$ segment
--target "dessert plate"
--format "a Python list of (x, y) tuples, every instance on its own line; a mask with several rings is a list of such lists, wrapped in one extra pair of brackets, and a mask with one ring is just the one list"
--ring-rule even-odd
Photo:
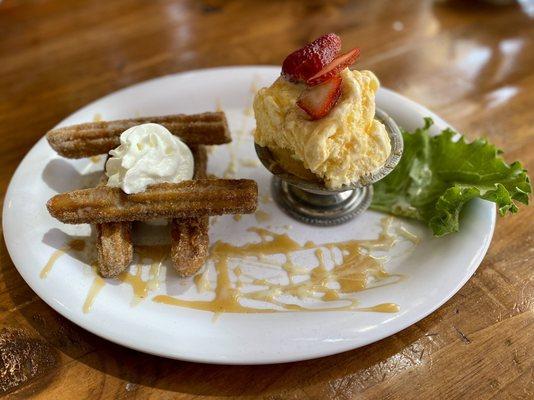
[[(84, 328), (104, 338), (134, 349), (166, 357), (192, 361), (231, 364), (254, 364), (296, 361), (334, 354), (366, 345), (398, 332), (425, 317), (439, 307), (460, 289), (476, 270), (489, 246), (495, 223), (495, 205), (482, 201), (473, 201), (463, 214), (461, 232), (435, 239), (425, 227), (417, 223), (395, 219), (396, 232), (404, 232), (392, 249), (375, 255), (385, 258), (384, 265), (387, 272), (397, 277), (396, 282), (358, 292), (353, 296), (359, 307), (343, 311), (318, 311), (308, 299), (306, 304), (315, 312), (237, 313), (218, 314), (154, 301), (155, 296), (170, 296), (183, 299), (210, 298), (210, 290), (199, 294), (196, 287), (214, 287), (217, 275), (214, 271), (194, 279), (179, 280), (165, 261), (160, 268), (147, 262), (143, 285), (139, 286), (133, 271), (128, 282), (98, 279), (90, 266), (92, 259), (91, 228), (87, 225), (63, 225), (49, 215), (45, 206), (47, 200), (56, 193), (94, 185), (103, 170), (103, 159), (68, 160), (60, 158), (42, 137), (22, 161), (11, 180), (4, 202), (3, 225), (6, 244), (13, 261), (23, 278), (40, 297), (62, 315)], [(226, 112), (233, 135), (233, 144), (214, 148), (210, 155), (208, 170), (212, 174), (252, 178), (259, 182), (260, 200), (258, 213), (240, 218), (229, 216), (213, 218), (210, 233), (211, 244), (221, 240), (237, 245), (259, 241), (258, 234), (248, 228), (258, 227), (289, 236), (302, 245), (309, 240), (319, 244), (357, 239), (377, 239), (385, 215), (371, 211), (342, 226), (320, 228), (297, 223), (279, 210), (269, 197), (271, 174), (257, 162), (251, 132), (255, 125), (251, 105), (255, 90), (273, 82), (279, 75), (279, 67), (252, 66), (201, 70), (167, 76), (141, 83), (108, 95), (79, 110), (61, 122), (61, 126), (90, 121), (95, 118), (114, 119), (176, 113), (193, 113), (221, 109)], [(423, 117), (430, 116), (435, 120), (434, 133), (447, 126), (446, 122), (425, 108), (387, 89), (379, 89), (376, 103), (403, 128), (413, 129), (423, 124)], [(141, 227), (140, 234), (148, 237), (162, 227)], [(259, 261), (253, 257), (240, 260), (242, 270)], [(266, 265), (258, 274), (273, 274), (273, 268)], [(392, 304), (398, 305), (399, 311), (391, 313), (375, 311), (394, 311)]]

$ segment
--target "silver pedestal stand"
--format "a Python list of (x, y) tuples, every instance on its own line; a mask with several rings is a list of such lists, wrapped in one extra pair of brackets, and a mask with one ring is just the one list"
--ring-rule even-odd
[(385, 163), (380, 169), (352, 184), (334, 190), (326, 188), (321, 181), (309, 181), (289, 173), (281, 168), (268, 148), (255, 145), (257, 154), (261, 162), (273, 175), (271, 187), (274, 200), (289, 215), (302, 222), (314, 225), (324, 226), (337, 225), (347, 222), (367, 209), (371, 203), (373, 192), (372, 184), (388, 175), (398, 163), (403, 151), (403, 142), (400, 130), (394, 120), (378, 108), (375, 117), (385, 125), (391, 142), (391, 153)]

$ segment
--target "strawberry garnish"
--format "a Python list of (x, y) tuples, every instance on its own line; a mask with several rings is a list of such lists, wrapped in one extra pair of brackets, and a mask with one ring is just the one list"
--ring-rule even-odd
[(282, 67), (282, 76), (293, 82), (305, 82), (321, 70), (335, 58), (341, 49), (341, 39), (335, 33), (330, 33), (320, 37), (312, 42), (288, 55), (284, 61)]
[(327, 115), (339, 98), (341, 94), (341, 85), (342, 79), (340, 75), (337, 75), (322, 84), (306, 88), (298, 98), (297, 105), (307, 113), (311, 118), (313, 120), (319, 119)]
[(350, 51), (342, 55), (337, 57), (319, 71), (309, 78), (306, 82), (308, 85), (313, 86), (320, 84), (327, 81), (333, 77), (337, 75), (344, 69), (353, 64), (359, 55), (361, 51), (357, 48), (355, 48)]

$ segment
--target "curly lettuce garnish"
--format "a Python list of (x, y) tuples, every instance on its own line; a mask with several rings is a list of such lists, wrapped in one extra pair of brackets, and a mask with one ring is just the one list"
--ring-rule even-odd
[(496, 203), (501, 216), (519, 211), (516, 202), (527, 204), (532, 190), (527, 173), (518, 161), (508, 165), (499, 154), (503, 152), (482, 138), (467, 144), (463, 137), (453, 140), (458, 134), (451, 129), (446, 129), (436, 136), (430, 136), (428, 131), (433, 123), (432, 118), (425, 118), (424, 126), (412, 132), (403, 131), (404, 153), (397, 167), (385, 178), (374, 185), (374, 196), (371, 208), (396, 215), (420, 220), (427, 224), (436, 236), (442, 236), (459, 230), (459, 216), (465, 204), (470, 200), (477, 197)]

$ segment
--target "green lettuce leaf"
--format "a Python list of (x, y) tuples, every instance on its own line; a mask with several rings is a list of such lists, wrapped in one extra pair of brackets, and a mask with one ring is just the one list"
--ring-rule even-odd
[(496, 203), (500, 215), (518, 212), (517, 201), (528, 205), (529, 195), (532, 191), (528, 175), (519, 162), (515, 162), (509, 165), (499, 156), (502, 152), (484, 139), (478, 139), (468, 144), (462, 137), (455, 141), (458, 134), (450, 129), (446, 129), (436, 136), (430, 136), (428, 131), (434, 121), (426, 117), (424, 126), (412, 132), (403, 131), (404, 147), (403, 155), (397, 167), (385, 178), (374, 185), (374, 195), (371, 208), (396, 215), (420, 220), (427, 224), (436, 236), (442, 236), (459, 230), (459, 217), (462, 209), (467, 202), (476, 197)]

